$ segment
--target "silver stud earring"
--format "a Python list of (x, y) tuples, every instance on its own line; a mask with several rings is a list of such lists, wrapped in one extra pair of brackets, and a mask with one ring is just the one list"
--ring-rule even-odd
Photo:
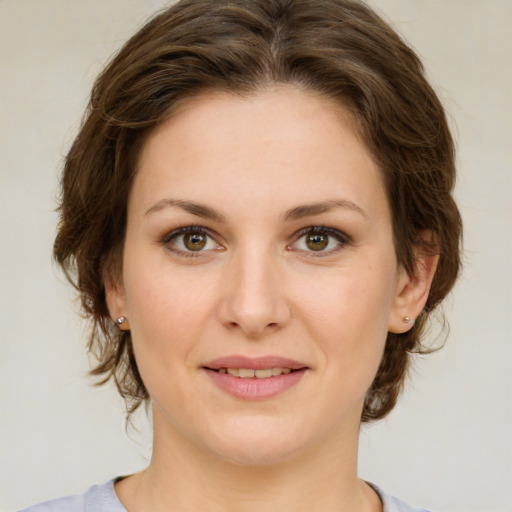
[(411, 318), (409, 316), (405, 316), (403, 319), (404, 324), (405, 323), (409, 323), (411, 322)]
[(126, 317), (122, 316), (120, 317), (116, 320), (117, 325), (118, 324), (119, 325), (123, 324), (126, 320)]

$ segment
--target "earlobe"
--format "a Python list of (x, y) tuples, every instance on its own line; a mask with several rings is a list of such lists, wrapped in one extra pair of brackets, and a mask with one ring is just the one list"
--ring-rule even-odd
[(127, 318), (123, 316), (120, 317), (115, 320), (115, 321), (118, 326), (120, 326), (126, 323), (127, 322)]
[(118, 278), (114, 278), (113, 276), (107, 276), (104, 281), (106, 302), (111, 317), (115, 322), (119, 329), (124, 330), (129, 330), (129, 324), (126, 315), (126, 300), (124, 287)]
[(425, 244), (419, 247), (416, 254), (416, 262), (413, 276), (402, 268), (399, 271), (396, 293), (393, 305), (388, 322), (388, 331), (394, 333), (404, 333), (411, 329), (415, 320), (420, 314), (424, 308), (427, 301), (434, 276), (437, 268), (439, 257), (438, 247), (435, 241), (435, 238), (431, 232), (427, 231), (422, 234), (422, 238)]

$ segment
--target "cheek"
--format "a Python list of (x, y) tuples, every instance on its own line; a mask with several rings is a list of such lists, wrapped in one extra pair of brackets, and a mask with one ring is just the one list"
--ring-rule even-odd
[(135, 353), (142, 377), (145, 381), (148, 375), (157, 372), (159, 368), (174, 367), (175, 371), (185, 371), (178, 367), (177, 361), (187, 361), (187, 357), (204, 330), (205, 325), (211, 309), (211, 286), (207, 286), (203, 279), (199, 279), (190, 272), (182, 269), (178, 272), (172, 272), (172, 268), (168, 263), (164, 264), (151, 263), (137, 264), (138, 259), (134, 258), (125, 265), (124, 273), (127, 307)]
[(169, 259), (164, 251), (156, 251), (152, 248), (139, 250), (127, 247), (123, 270), (123, 274), (126, 293), (127, 307), (131, 315), (130, 323), (135, 329), (139, 326), (145, 330), (158, 330), (167, 331), (172, 326), (174, 332), (182, 326), (189, 329), (192, 322), (204, 312), (207, 303), (211, 296), (212, 280), (205, 272), (194, 266), (177, 268)]
[(330, 369), (329, 375), (336, 382), (343, 381), (343, 385), (364, 387), (366, 383), (370, 385), (373, 380), (382, 356), (387, 335), (388, 319), (394, 296), (393, 266), (387, 273), (385, 266), (366, 266), (358, 268), (353, 266), (340, 269), (321, 279), (303, 281), (295, 294), (301, 294), (301, 310), (298, 316), (303, 318), (310, 336), (318, 341), (326, 367)]
[(185, 410), (187, 403), (193, 399), (190, 389), (180, 385), (190, 379), (194, 349), (205, 330), (205, 318), (207, 307), (205, 294), (198, 292), (188, 279), (173, 278), (170, 274), (164, 277), (155, 275), (149, 271), (142, 273), (138, 272), (129, 277), (127, 271), (127, 306), (130, 322), (135, 357), (140, 375), (149, 394), (156, 404), (166, 400), (171, 400), (177, 408)]
[(357, 338), (357, 332), (364, 332), (375, 329), (387, 332), (387, 322), (394, 298), (394, 270), (388, 271), (383, 268), (366, 267), (362, 269), (351, 267), (335, 269), (327, 274), (319, 272), (317, 276), (311, 278), (307, 276), (299, 279), (294, 292), (297, 301), (301, 306), (301, 316), (307, 317), (316, 324), (316, 329), (350, 333), (352, 338)]

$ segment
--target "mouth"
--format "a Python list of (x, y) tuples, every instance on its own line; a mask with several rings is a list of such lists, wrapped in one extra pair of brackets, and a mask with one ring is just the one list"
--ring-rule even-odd
[(289, 359), (278, 357), (249, 358), (242, 356), (231, 356), (211, 361), (202, 368), (218, 388), (233, 397), (244, 400), (266, 400), (277, 396), (295, 387), (310, 368), (302, 363)]
[(217, 372), (221, 374), (225, 374), (244, 379), (262, 379), (274, 377), (277, 377), (284, 374), (289, 374), (293, 372), (299, 371), (306, 368), (296, 369), (278, 367), (262, 369), (244, 368), (224, 368), (214, 369), (205, 367), (205, 369)]

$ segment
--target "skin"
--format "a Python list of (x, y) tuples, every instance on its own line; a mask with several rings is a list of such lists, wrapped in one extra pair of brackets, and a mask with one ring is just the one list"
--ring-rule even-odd
[[(149, 468), (116, 484), (116, 493), (129, 511), (192, 510), (372, 511), (383, 510), (377, 494), (357, 477), (357, 443), (364, 397), (378, 369), (388, 331), (403, 332), (411, 327), (402, 320), (406, 316), (415, 318), (424, 306), (435, 269), (434, 259), (423, 261), (422, 272), (412, 278), (398, 267), (393, 244), (391, 216), (381, 173), (355, 131), (348, 113), (328, 100), (290, 86), (265, 89), (247, 98), (214, 92), (194, 99), (151, 135), (142, 152), (129, 202), (122, 274), (117, 282), (106, 282), (107, 300), (112, 317), (125, 316), (128, 320), (121, 328), (131, 330), (139, 371), (152, 399), (154, 422), (154, 448)], [(256, 401), (237, 399), (219, 389), (205, 373), (203, 366), (213, 359), (233, 354), (254, 357), (271, 355), (297, 359), (309, 369), (294, 387), (271, 399)], [(190, 251), (183, 235), (168, 235), (185, 226), (202, 226), (208, 233), (203, 250)], [(307, 230), (315, 225), (326, 248), (307, 244)], [(303, 209), (300, 217), (288, 214), (298, 207), (319, 203), (325, 211)], [(200, 203), (216, 213), (206, 218), (204, 209), (190, 208), (182, 202)]]

